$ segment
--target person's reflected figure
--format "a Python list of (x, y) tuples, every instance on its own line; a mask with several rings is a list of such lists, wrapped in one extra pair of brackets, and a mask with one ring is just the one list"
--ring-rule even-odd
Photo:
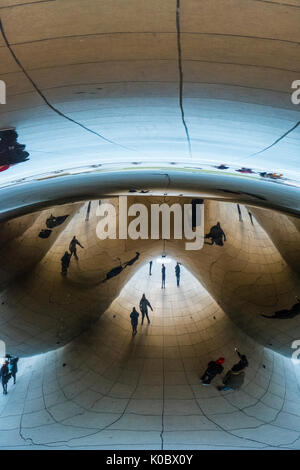
[(149, 274), (151, 277), (152, 273), (152, 263), (153, 265), (152, 259), (149, 263)]
[(162, 283), (161, 288), (165, 288), (166, 273), (166, 269), (164, 264), (162, 264), (162, 270), (161, 268), (162, 278)]
[(177, 262), (176, 266), (175, 267), (175, 272), (177, 283), (178, 288), (180, 284), (180, 273), (181, 271), (179, 263)]
[(8, 365), (9, 364), (8, 361), (5, 361), (0, 370), (0, 375), (2, 383), (3, 390), (3, 394), (7, 394), (7, 384), (9, 380), (10, 376)]
[(145, 294), (144, 293), (141, 299), (139, 305), (142, 316), (142, 319), (141, 324), (143, 325), (145, 315), (146, 317), (149, 325), (150, 323), (150, 322), (148, 314), (148, 306), (153, 312), (153, 309), (150, 303), (146, 297), (145, 298)]
[(240, 206), (241, 205), (237, 204), (237, 208), (239, 216), (239, 221), (242, 222), (243, 220), (242, 219), (242, 215), (241, 211)]
[(239, 390), (242, 386), (244, 382), (245, 377), (245, 373), (243, 370), (235, 372), (231, 369), (226, 375), (223, 380), (223, 386), (219, 386), (218, 388), (220, 391)]
[(76, 236), (74, 236), (70, 243), (69, 248), (70, 254), (71, 252), (71, 256), (74, 255), (75, 259), (78, 260), (77, 251), (77, 245), (81, 247), (82, 248), (84, 248), (77, 239)]
[(19, 358), (17, 357), (12, 357), (9, 362), (9, 370), (14, 380), (14, 384), (16, 384), (16, 376), (18, 371), (18, 367), (17, 364), (19, 360)]
[(237, 354), (240, 359), (239, 362), (232, 366), (231, 370), (234, 372), (238, 372), (246, 368), (249, 364), (246, 355), (242, 354), (235, 348), (235, 350)]
[(62, 275), (66, 276), (67, 275), (67, 271), (69, 267), (71, 258), (72, 255), (67, 251), (66, 251), (61, 259), (61, 271)]
[(133, 336), (136, 335), (137, 331), (138, 321), (139, 314), (135, 308), (134, 306), (133, 309), (130, 315), (132, 328), (132, 334)]
[(224, 369), (222, 365), (225, 361), (226, 360), (222, 357), (221, 357), (215, 361), (210, 361), (206, 370), (202, 376), (201, 379), (203, 385), (210, 385), (211, 381), (215, 378), (215, 376), (222, 373)]
[(216, 222), (218, 223), (212, 227), (211, 228), (209, 233), (205, 235), (205, 238), (208, 239), (210, 238), (211, 239), (211, 243), (205, 242), (206, 244), (213, 245), (214, 243), (219, 246), (223, 246), (224, 245), (223, 240), (223, 238), (225, 243), (226, 241), (226, 236), (222, 229), (220, 225), (220, 222)]
[(300, 299), (296, 296), (297, 303), (293, 305), (290, 309), (285, 309), (277, 311), (272, 315), (270, 316), (263, 314), (260, 315), (263, 317), (269, 319), (291, 319), (295, 317), (299, 314), (300, 314)]

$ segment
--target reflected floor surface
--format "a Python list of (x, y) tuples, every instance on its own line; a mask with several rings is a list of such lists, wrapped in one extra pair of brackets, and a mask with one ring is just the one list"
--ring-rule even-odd
[[(175, 261), (166, 264), (166, 290), (161, 289), (161, 265), (154, 260), (151, 278), (148, 265), (140, 269), (131, 279), (94, 327), (60, 350), (21, 360), (16, 386), (9, 383), (7, 396), (0, 396), (0, 448), (29, 449), (259, 449), (300, 448), (300, 410), (299, 387), (296, 371), (291, 361), (256, 344), (234, 325), (194, 277), (182, 266), (180, 287), (176, 287)], [(249, 362), (244, 387), (239, 391), (219, 392), (216, 387), (221, 383), (221, 377), (215, 379), (209, 387), (202, 387), (199, 377), (208, 361), (221, 355), (226, 358), (224, 373), (237, 361), (234, 351), (235, 345), (248, 356)], [(137, 308), (144, 291), (154, 310), (150, 315), (151, 325), (139, 323), (137, 336), (132, 337), (129, 314), (134, 304)]]

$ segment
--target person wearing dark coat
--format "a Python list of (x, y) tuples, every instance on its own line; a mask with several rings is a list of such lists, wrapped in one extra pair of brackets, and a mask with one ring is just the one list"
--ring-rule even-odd
[(237, 371), (235, 372), (231, 369), (226, 375), (223, 380), (223, 386), (218, 387), (219, 390), (222, 391), (235, 390), (239, 390), (243, 384), (245, 378), (245, 374), (244, 370)]
[(72, 255), (67, 251), (66, 251), (61, 259), (61, 270), (62, 274), (67, 274), (67, 270), (68, 270), (70, 264), (70, 260)]
[(166, 271), (165, 265), (163, 264), (162, 264), (162, 270), (161, 268), (162, 276), (162, 284), (161, 288), (165, 288)]
[(153, 309), (150, 303), (146, 297), (145, 298), (145, 294), (144, 293), (141, 299), (139, 305), (142, 316), (142, 319), (141, 324), (143, 325), (145, 315), (148, 321), (148, 324), (150, 324), (150, 322), (148, 314), (148, 306), (153, 312)]
[(14, 380), (14, 384), (16, 384), (16, 375), (18, 371), (18, 369), (17, 365), (19, 358), (17, 357), (13, 357), (12, 359), (11, 357), (9, 364), (9, 368), (11, 375), (12, 376)]
[(202, 375), (201, 380), (203, 385), (209, 385), (213, 379), (214, 379), (217, 374), (221, 374), (225, 368), (221, 365), (225, 362), (225, 360), (222, 356), (215, 361), (210, 361), (206, 370), (204, 374)]
[(0, 370), (0, 375), (2, 383), (3, 390), (3, 394), (7, 394), (7, 384), (9, 380), (10, 376), (8, 365), (8, 361), (5, 361)]
[(149, 274), (151, 277), (152, 273), (152, 266), (153, 262), (152, 259), (149, 263)]
[(231, 369), (231, 371), (236, 372), (238, 372), (244, 370), (249, 364), (246, 355), (242, 354), (236, 349), (235, 350), (240, 359), (240, 361), (234, 365)]
[(220, 222), (217, 222), (217, 224), (215, 226), (211, 227), (210, 232), (207, 234), (205, 236), (206, 239), (210, 238), (211, 239), (211, 243), (205, 242), (207, 244), (213, 245), (214, 243), (219, 246), (223, 246), (224, 245), (223, 240), (223, 238), (225, 243), (226, 241), (226, 236), (220, 225)]
[(261, 314), (262, 317), (270, 319), (291, 319), (295, 317), (299, 314), (300, 314), (300, 299), (296, 296), (297, 303), (293, 305), (290, 309), (285, 309), (277, 311), (272, 315), (270, 316), (263, 314)]
[(178, 288), (180, 284), (180, 273), (181, 271), (179, 263), (177, 262), (176, 266), (175, 267), (175, 272), (177, 283)]
[(138, 320), (139, 314), (135, 308), (134, 306), (133, 309), (130, 315), (132, 328), (132, 335), (134, 336), (137, 332)]
[(77, 245), (81, 247), (82, 248), (84, 248), (77, 239), (76, 236), (74, 236), (69, 245), (69, 250), (71, 254), (71, 257), (74, 254), (75, 259), (78, 260), (77, 251)]

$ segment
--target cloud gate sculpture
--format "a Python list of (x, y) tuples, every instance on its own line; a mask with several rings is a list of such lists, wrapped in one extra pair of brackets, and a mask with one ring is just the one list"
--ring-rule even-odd
[(1, 358), (0, 449), (100, 449), (105, 450), (300, 449), (300, 113), (300, 3), (296, 0), (141, 0), (0, 0), (0, 354)]

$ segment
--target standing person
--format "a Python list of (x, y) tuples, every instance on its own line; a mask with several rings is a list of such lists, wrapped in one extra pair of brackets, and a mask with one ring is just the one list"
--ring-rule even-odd
[(3, 394), (7, 394), (7, 384), (9, 380), (10, 376), (8, 365), (8, 361), (5, 361), (1, 368), (0, 373), (1, 381), (2, 379)]
[(217, 374), (221, 374), (223, 372), (224, 368), (222, 365), (225, 361), (226, 360), (222, 357), (221, 357), (215, 361), (210, 361), (206, 370), (202, 376), (201, 379), (203, 385), (210, 385), (211, 381), (214, 379)]
[(163, 264), (162, 264), (162, 270), (161, 268), (162, 276), (162, 284), (161, 288), (165, 288), (166, 271), (165, 265)]
[(177, 281), (177, 285), (179, 288), (180, 282), (180, 271), (181, 271), (179, 263), (177, 262), (175, 269), (175, 273)]
[(77, 239), (76, 236), (74, 236), (70, 243), (69, 248), (72, 257), (73, 253), (76, 260), (78, 260), (77, 251), (77, 250), (76, 246), (78, 245), (82, 248), (84, 248)]
[(139, 314), (135, 308), (134, 306), (133, 309), (130, 315), (132, 328), (132, 335), (134, 336), (137, 332), (138, 320)]
[(151, 277), (152, 273), (152, 263), (153, 265), (152, 259), (149, 263), (149, 274)]
[(248, 210), (248, 214), (252, 225), (254, 225), (253, 220), (253, 216), (251, 212), (249, 211)]
[(12, 357), (10, 360), (9, 364), (9, 368), (11, 375), (12, 376), (14, 380), (14, 384), (16, 384), (16, 375), (18, 371), (17, 363), (18, 363), (19, 358), (17, 357)]
[(239, 221), (242, 222), (242, 216), (240, 206), (238, 203), (237, 206), (239, 217)]
[(231, 369), (233, 372), (237, 372), (241, 371), (247, 367), (248, 367), (249, 364), (246, 355), (242, 354), (235, 348), (235, 352), (236, 352), (240, 359), (240, 361), (234, 365)]
[(150, 308), (152, 312), (153, 310), (153, 309), (150, 303), (146, 297), (145, 298), (145, 294), (143, 294), (142, 298), (141, 298), (139, 306), (140, 306), (140, 310), (142, 314), (142, 320), (141, 324), (143, 325), (145, 315), (148, 321), (148, 324), (150, 324), (150, 322), (148, 314), (148, 305)]
[(63, 275), (67, 275), (67, 271), (69, 267), (70, 263), (71, 255), (67, 250), (61, 259), (61, 274)]

